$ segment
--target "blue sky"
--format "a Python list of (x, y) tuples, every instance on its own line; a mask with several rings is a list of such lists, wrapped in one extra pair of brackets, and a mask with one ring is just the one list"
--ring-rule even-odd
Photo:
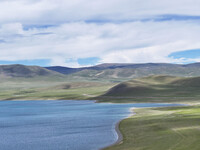
[(200, 54), (200, 49), (197, 49), (193, 50), (188, 50), (177, 52), (175, 52), (169, 55), (169, 57), (172, 57), (176, 59), (184, 58), (185, 59), (195, 59), (199, 58)]
[(89, 58), (80, 58), (76, 61), (78, 61), (78, 64), (83, 65), (93, 65), (97, 64), (100, 60), (100, 58), (96, 57), (91, 57)]
[(169, 57), (170, 57), (174, 59), (182, 59), (183, 61), (184, 63), (184, 60), (186, 64), (188, 63), (192, 63), (199, 62), (198, 60), (200, 56), (200, 49), (196, 49), (192, 50), (187, 50), (176, 52), (170, 54)]
[(34, 60), (24, 60), (10, 61), (0, 61), (0, 64), (4, 65), (11, 64), (18, 64), (31, 65), (44, 66), (44, 67), (49, 65), (50, 61), (51, 60), (40, 59), (36, 59)]
[[(185, 63), (195, 63), (195, 61), (188, 61), (186, 60), (194, 59), (198, 59), (200, 55), (200, 49), (197, 49), (193, 50), (188, 50), (177, 52), (172, 53), (168, 56), (171, 57), (174, 59), (183, 59), (187, 62)], [(36, 65), (45, 67), (50, 65), (51, 60), (49, 59), (37, 59), (33, 60), (25, 60), (9, 61), (0, 61), (0, 64), (4, 65), (9, 64), (17, 64), (32, 65)], [(95, 57), (91, 57), (89, 58), (80, 58), (77, 60), (69, 60), (71, 59), (66, 60), (66, 63), (74, 63), (72, 62), (77, 61), (80, 66), (86, 66), (95, 65), (99, 63), (100, 59), (101, 58)]]
[[(32, 60), (25, 60), (9, 61), (0, 61), (0, 64), (4, 65), (9, 64), (17, 64), (32, 65), (44, 66), (43, 67), (49, 66), (49, 65), (51, 61), (50, 59), (36, 59)], [(80, 58), (77, 60), (66, 60), (66, 63), (71, 63), (75, 61), (77, 61), (80, 66), (83, 66), (94, 65), (98, 63), (100, 59), (97, 57), (92, 57), (88, 58)]]
[(0, 64), (18, 64), (48, 66), (57, 66), (80, 67), (94, 65), (102, 63), (147, 63), (151, 62), (156, 63), (187, 63), (200, 61), (200, 55), (199, 51), (200, 47), (200, 0), (178, 0), (174, 1), (164, 0), (148, 0), (144, 1), (132, 0), (109, 0), (105, 1), (99, 0), (75, 0), (71, 1), (61, 0), (14, 0), (10, 1), (2, 0), (0, 3)]

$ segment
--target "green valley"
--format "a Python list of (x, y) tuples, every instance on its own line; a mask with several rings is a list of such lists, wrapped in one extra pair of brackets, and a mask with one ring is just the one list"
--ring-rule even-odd
[(128, 65), (116, 64), (107, 64), (86, 68), (66, 68), (61, 67), (45, 68), (37, 66), (9, 65), (0, 66), (0, 100), (97, 100), (97, 102), (128, 103), (169, 103), (190, 104), (190, 106), (173, 107), (163, 108), (148, 108), (134, 109), (135, 115), (120, 122), (119, 128), (123, 136), (123, 141), (105, 149), (110, 150), (169, 150), (186, 150), (190, 149), (194, 150), (198, 150), (200, 145), (198, 141), (199, 137), (199, 129), (200, 109), (199, 105), (200, 97), (200, 77), (198, 77), (200, 69), (199, 64), (193, 64), (185, 66), (177, 65), (173, 68), (173, 65), (161, 64)]

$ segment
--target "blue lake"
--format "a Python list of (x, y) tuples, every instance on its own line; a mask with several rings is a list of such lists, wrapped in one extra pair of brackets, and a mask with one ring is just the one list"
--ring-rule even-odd
[(115, 126), (117, 122), (131, 114), (130, 109), (132, 107), (151, 107), (170, 106), (174, 106), (174, 104), (153, 104), (149, 103), (139, 104), (114, 104), (98, 103), (94, 103), (94, 101), (76, 101), (65, 100), (61, 101), (0, 101), (0, 149), (3, 150), (97, 150), (104, 147), (116, 142), (118, 137), (115, 131)]

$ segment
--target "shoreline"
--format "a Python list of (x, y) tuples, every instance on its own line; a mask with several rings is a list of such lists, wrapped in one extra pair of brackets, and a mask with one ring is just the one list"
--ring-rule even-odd
[[(110, 145), (104, 147), (99, 149), (99, 150), (103, 150), (109, 147), (113, 146), (117, 144), (121, 144), (119, 143), (123, 142), (123, 136), (119, 129), (119, 124), (120, 126), (121, 121), (125, 120), (123, 119), (119, 121), (115, 124), (115, 131), (117, 134), (117, 141), (116, 141)], [(126, 119), (126, 118), (125, 117), (125, 119)]]
[(119, 128), (121, 122), (126, 119), (131, 117), (136, 114), (134, 113), (133, 109), (135, 109), (135, 107), (132, 107), (129, 109), (130, 113), (127, 117), (126, 117), (118, 121), (115, 125), (115, 133), (116, 131), (118, 138), (117, 136), (117, 141), (116, 141), (110, 145), (104, 147), (99, 149), (99, 150), (103, 150), (109, 147), (119, 144), (123, 143), (123, 136)]
[[(107, 148), (111, 147), (115, 145), (123, 143), (123, 136), (119, 128), (120, 123), (124, 120), (130, 118), (137, 113), (134, 112), (134, 109), (140, 109), (136, 107), (132, 107), (128, 110), (130, 111), (130, 115), (129, 115), (123, 119), (122, 119), (115, 124), (115, 132), (117, 133), (118, 137), (117, 141), (110, 145), (102, 148), (98, 150), (103, 150)], [(144, 107), (147, 108), (154, 108), (152, 107)], [(168, 104), (170, 104), (169, 102)], [(189, 104), (188, 106), (190, 106)]]
[(149, 101), (145, 102), (146, 101), (140, 102), (136, 102), (132, 101), (134, 102), (123, 103), (107, 102), (99, 102), (99, 100), (83, 99), (45, 99), (47, 100), (41, 99), (0, 99), (0, 101), (68, 101), (66, 100), (73, 101), (93, 101), (95, 103), (99, 103), (114, 104), (136, 104), (147, 103), (152, 104), (156, 103), (165, 104), (178, 104), (189, 105), (193, 106), (191, 105), (199, 105), (200, 103), (200, 102), (195, 101), (187, 102), (162, 102), (163, 101), (159, 102), (147, 102)]

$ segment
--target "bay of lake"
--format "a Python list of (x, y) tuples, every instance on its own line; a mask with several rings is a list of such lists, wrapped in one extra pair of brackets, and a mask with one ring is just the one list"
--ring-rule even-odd
[(118, 137), (115, 128), (116, 123), (130, 115), (130, 108), (135, 107), (150, 107), (173, 106), (177, 104), (163, 104), (153, 103), (131, 104), (119, 104), (97, 103), (93, 101), (87, 101), (83, 100), (79, 101), (73, 100), (48, 101), (44, 100), (45, 101), (0, 101), (0, 150), (96, 150), (112, 144), (117, 141)]

